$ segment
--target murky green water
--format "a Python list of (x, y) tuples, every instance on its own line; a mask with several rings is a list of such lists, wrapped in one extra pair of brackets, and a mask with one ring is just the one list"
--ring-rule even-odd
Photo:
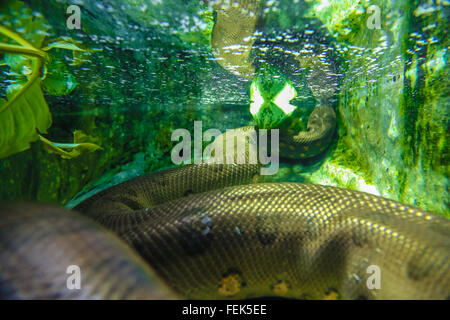
[[(29, 113), (12, 111), (6, 117), (5, 106), (30, 82), (37, 59), (15, 52), (2, 55), (0, 93), (4, 100), (0, 104), (0, 122), (2, 126), (0, 172), (1, 181), (0, 200), (29, 199), (72, 206), (79, 200), (101, 189), (143, 174), (173, 166), (171, 151), (176, 142), (171, 141), (171, 133), (177, 128), (194, 129), (194, 121), (202, 121), (203, 129), (216, 128), (222, 131), (255, 123), (249, 110), (251, 79), (234, 74), (221, 65), (211, 46), (211, 35), (217, 16), (213, 2), (164, 0), (78, 1), (48, 0), (27, 2), (7, 1), (1, 7), (0, 22), (31, 43), (34, 47), (47, 53), (37, 81), (17, 104), (44, 109), (34, 124)], [(281, 159), (280, 170), (269, 181), (297, 181), (339, 186), (373, 193), (449, 216), (449, 138), (448, 18), (450, 5), (449, 1), (357, 1), (343, 0), (263, 1), (257, 14), (261, 16), (253, 33), (254, 41), (250, 55), (256, 67), (268, 62), (283, 72), (296, 88), (297, 96), (293, 101), (301, 127), (305, 130), (308, 116), (318, 103), (334, 106), (337, 117), (337, 132), (329, 148), (314, 158), (294, 161)], [(1, 43), (18, 45), (16, 40), (2, 33)], [(53, 121), (46, 120), (43, 98), (47, 104)], [(310, 66), (319, 63), (319, 72), (311, 77)], [(70, 4), (78, 6), (80, 15), (76, 18), (77, 10), (66, 12)], [(35, 128), (46, 141), (38, 140)], [(317, 62), (320, 55), (327, 65)]]

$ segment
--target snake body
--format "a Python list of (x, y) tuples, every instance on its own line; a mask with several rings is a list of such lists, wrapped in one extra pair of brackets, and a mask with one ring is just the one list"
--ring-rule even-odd
[[(72, 211), (36, 204), (4, 205), (0, 206), (0, 298), (169, 298), (178, 297), (199, 299), (244, 298), (271, 296), (318, 299), (338, 298), (347, 299), (444, 299), (450, 297), (450, 221), (425, 211), (365, 193), (338, 188), (296, 183), (260, 183), (260, 164), (219, 164), (211, 163), (188, 165), (139, 177), (107, 189), (84, 201)], [(218, 13), (211, 46), (225, 69), (240, 76), (251, 78), (255, 72), (250, 53), (254, 40), (252, 36), (257, 24), (256, 16), (248, 13), (258, 11), (260, 1), (242, 0), (239, 5), (250, 10), (238, 13), (231, 7), (215, 7)], [(330, 142), (335, 129), (335, 115), (333, 109), (321, 103), (309, 117), (307, 132), (280, 134), (281, 150), (287, 157), (305, 158), (320, 154)], [(66, 285), (68, 265), (79, 265), (82, 277), (81, 290), (69, 290)], [(256, 127), (235, 129), (241, 137)], [(232, 54), (236, 44), (240, 44), (241, 55)], [(320, 76), (320, 72), (312, 72), (312, 78)], [(217, 142), (226, 141), (226, 134)], [(243, 43), (235, 41), (246, 38)]]
[[(153, 270), (148, 267), (116, 238), (87, 218), (80, 217), (77, 213), (51, 207), (34, 205), (1, 207), (0, 224), (0, 294), (3, 298), (70, 297), (121, 298), (181, 297), (186, 298), (245, 298), (271, 296), (317, 299), (330, 298), (359, 299), (446, 299), (450, 294), (450, 221), (422, 210), (366, 193), (325, 186), (294, 183), (274, 183), (238, 184), (256, 182), (258, 166), (201, 164), (184, 166), (136, 178), (103, 191), (74, 208), (112, 231), (144, 258)], [(78, 295), (65, 289), (66, 267), (73, 264), (80, 266), (87, 292)], [(380, 271), (380, 287), (367, 287), (373, 265)]]
[[(441, 299), (450, 295), (450, 221), (419, 209), (369, 194), (338, 188), (296, 183), (261, 183), (236, 186), (241, 183), (254, 182), (258, 173), (257, 166), (204, 164), (186, 166), (137, 178), (103, 191), (75, 208), (96, 220), (116, 233), (138, 252), (179, 296), (190, 298), (244, 298), (268, 296), (320, 299), (332, 296), (347, 299), (376, 298), (383, 299)], [(379, 289), (368, 289), (367, 284), (369, 267), (374, 265), (381, 270), (381, 285)]]
[[(20, 204), (0, 204), (0, 299), (164, 299), (177, 297), (155, 275), (148, 265), (141, 258), (114, 235), (93, 221), (80, 214), (61, 208), (43, 204), (24, 203)], [(74, 271), (70, 266), (78, 266), (80, 273), (80, 288), (69, 286), (76, 283), (71, 281), (70, 276)]]

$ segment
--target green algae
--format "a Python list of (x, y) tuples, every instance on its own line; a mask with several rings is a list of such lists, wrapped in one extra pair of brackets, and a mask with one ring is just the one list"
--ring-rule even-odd
[[(381, 195), (439, 213), (450, 216), (448, 197), (449, 158), (448, 95), (448, 67), (445, 59), (447, 52), (448, 40), (445, 36), (445, 23), (436, 23), (436, 21), (445, 21), (443, 4), (436, 4), (433, 9), (426, 11), (426, 18), (417, 14), (422, 7), (431, 8), (430, 4), (424, 1), (417, 1), (413, 3), (389, 1), (383, 2), (371, 1), (371, 4), (379, 4), (383, 11), (395, 15), (400, 10), (405, 14), (389, 24), (382, 22), (383, 27), (378, 34), (367, 28), (357, 28), (364, 25), (361, 6), (362, 2), (357, 3), (331, 1), (331, 5), (316, 13), (329, 30), (340, 39), (352, 44), (343, 53), (345, 60), (348, 64), (340, 95), (339, 113), (341, 120), (341, 129), (347, 130), (349, 139), (343, 140), (345, 147), (335, 151), (334, 158), (349, 159), (348, 155), (339, 153), (348, 149), (358, 157), (358, 168), (344, 159), (344, 165), (376, 186)], [(383, 45), (384, 39), (392, 39), (389, 48)], [(314, 1), (316, 8), (325, 1)], [(330, 170), (323, 169), (327, 175)], [(364, 68), (366, 72), (359, 72)]]

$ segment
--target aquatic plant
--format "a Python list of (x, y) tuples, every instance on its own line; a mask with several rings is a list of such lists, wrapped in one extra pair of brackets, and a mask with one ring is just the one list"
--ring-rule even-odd
[[(46, 41), (45, 34), (47, 27), (43, 17), (35, 17), (30, 9), (24, 7), (23, 3), (19, 1), (13, 1), (9, 6), (8, 14), (17, 18), (14, 24), (9, 21), (13, 19), (0, 19), (4, 25), (0, 25), (0, 52), (4, 52), (4, 57), (1, 64), (10, 67), (7, 73), (12, 79), (6, 80), (6, 98), (0, 98), (0, 159), (30, 148), (30, 143), (39, 139), (48, 145), (50, 149), (67, 158), (73, 158), (84, 152), (91, 152), (101, 148), (97, 146), (78, 144), (70, 145), (55, 144), (39, 135), (45, 134), (51, 125), (51, 113), (43, 95), (42, 86), (49, 92), (56, 95), (62, 95), (70, 93), (76, 86), (76, 82), (61, 62), (52, 63), (51, 57), (47, 52), (54, 48), (70, 50), (74, 53), (76, 64), (82, 63), (80, 53), (89, 51), (82, 48), (72, 40), (59, 39)], [(27, 39), (11, 29), (12, 26), (20, 29), (30, 39)], [(60, 148), (69, 148), (74, 150), (68, 154)], [(50, 70), (48, 78), (46, 69)]]

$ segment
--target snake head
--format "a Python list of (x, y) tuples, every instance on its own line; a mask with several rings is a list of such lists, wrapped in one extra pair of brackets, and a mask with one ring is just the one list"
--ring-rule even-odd
[(274, 67), (267, 64), (262, 64), (250, 87), (250, 96), (251, 98), (250, 111), (258, 127), (264, 129), (270, 129), (275, 128), (279, 125), (292, 114), (296, 107), (289, 102), (297, 96), (296, 89), (283, 73)]

